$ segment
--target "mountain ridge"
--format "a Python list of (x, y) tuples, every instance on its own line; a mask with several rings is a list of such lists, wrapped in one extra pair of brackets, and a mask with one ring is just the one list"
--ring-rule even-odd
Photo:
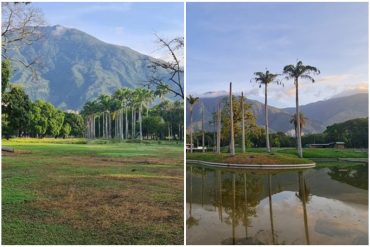
[[(351, 119), (368, 116), (368, 93), (361, 93), (358, 94), (314, 102), (306, 105), (300, 106), (300, 108), (307, 118), (307, 123), (304, 129), (303, 128), (304, 133), (320, 133), (325, 130), (326, 127), (332, 124), (346, 121)], [(280, 131), (291, 135), (294, 134), (294, 126), (288, 122), (295, 112), (295, 108), (280, 108), (272, 106), (268, 106), (270, 128), (272, 132), (276, 132)], [(210, 126), (209, 122), (215, 109), (212, 109), (212, 106), (216, 106), (218, 102), (228, 96), (219, 96), (215, 97), (200, 97), (200, 101), (205, 105), (205, 126), (208, 131), (213, 131), (213, 126)], [(247, 99), (247, 103), (252, 104), (252, 110), (256, 117), (257, 124), (260, 126), (264, 126), (264, 104), (256, 100)], [(199, 130), (201, 125), (201, 115), (200, 102), (194, 106), (193, 113), (193, 117), (194, 129)], [(188, 127), (190, 123), (188, 117), (187, 119)], [(321, 116), (322, 112), (328, 112)], [(187, 114), (189, 114), (187, 105)], [(361, 109), (356, 111), (355, 109)]]
[[(25, 61), (29, 61), (35, 57), (40, 57), (42, 66), (36, 68), (39, 75), (38, 79), (33, 78), (31, 71), (24, 69), (21, 64), (13, 63), (14, 72), (11, 81), (14, 83), (22, 84), (29, 95), (31, 99), (44, 99), (49, 101), (57, 107), (63, 109), (80, 110), (86, 101), (94, 99), (101, 94), (112, 94), (117, 88), (124, 87), (128, 87), (133, 88), (141, 86), (150, 78), (152, 72), (148, 67), (152, 61), (159, 61), (157, 59), (141, 53), (126, 46), (112, 44), (102, 41), (87, 33), (74, 28), (69, 28), (58, 25), (40, 27), (40, 31), (44, 34), (44, 38), (14, 51), (12, 55)], [(163, 78), (169, 78), (167, 70), (159, 69), (159, 76)]]

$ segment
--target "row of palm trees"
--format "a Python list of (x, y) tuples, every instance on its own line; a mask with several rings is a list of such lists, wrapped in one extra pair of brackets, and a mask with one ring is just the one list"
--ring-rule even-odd
[[(296, 112), (293, 117), (293, 122), (296, 130), (297, 148), (298, 155), (301, 159), (303, 157), (301, 137), (301, 129), (303, 125), (304, 118), (302, 113), (299, 110), (299, 80), (301, 79), (308, 80), (315, 83), (314, 75), (317, 75), (321, 72), (315, 66), (305, 65), (299, 60), (296, 65), (291, 64), (284, 67), (282, 74), (277, 74), (271, 73), (268, 69), (264, 72), (254, 72), (255, 77), (251, 80), (260, 84), (260, 87), (264, 85), (265, 97), (265, 122), (266, 144), (267, 151), (271, 152), (269, 137), (269, 132), (268, 109), (267, 110), (268, 102), (268, 85), (272, 83), (282, 84), (281, 76), (286, 80), (293, 80), (296, 91)], [(233, 128), (232, 87), (232, 83), (230, 83), (229, 99), (230, 109), (230, 141), (229, 152), (233, 155), (235, 154)], [(199, 98), (189, 95), (188, 100), (190, 107), (190, 133), (191, 153), (192, 151), (192, 145), (193, 141), (192, 130), (192, 114), (193, 106), (198, 102)], [(243, 143), (242, 150), (245, 153), (245, 133), (244, 118), (243, 116), (242, 127)], [(217, 139), (219, 139), (220, 132), (219, 134), (220, 122), (217, 125)], [(219, 142), (217, 140), (217, 152), (220, 152)], [(244, 109), (242, 109), (242, 115), (244, 115)], [(244, 99), (242, 94), (242, 103)]]
[[(87, 129), (86, 134), (86, 138), (94, 138), (101, 137), (106, 139), (115, 138), (122, 140), (131, 138), (134, 139), (137, 137), (136, 128), (137, 119), (139, 124), (139, 139), (143, 141), (142, 120), (143, 110), (146, 109), (146, 115), (148, 115), (149, 107), (155, 97), (154, 93), (148, 89), (144, 88), (138, 88), (134, 89), (126, 88), (117, 89), (112, 96), (106, 95), (105, 94), (101, 95), (95, 100), (87, 102), (80, 113), (85, 116)], [(129, 111), (131, 114), (131, 134), (129, 131)], [(114, 131), (112, 131), (112, 121), (114, 121)], [(98, 125), (96, 129), (96, 124)]]

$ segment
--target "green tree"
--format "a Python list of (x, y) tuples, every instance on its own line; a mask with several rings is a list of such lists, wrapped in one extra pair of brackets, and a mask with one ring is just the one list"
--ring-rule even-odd
[(70, 125), (71, 129), (70, 135), (74, 136), (75, 137), (82, 137), (85, 130), (85, 124), (83, 118), (80, 114), (72, 113), (65, 112), (64, 125), (68, 123)]
[(11, 74), (11, 65), (10, 60), (7, 59), (2, 61), (2, 69), (1, 73), (2, 77), (2, 93), (3, 95), (8, 86), (10, 80)]
[(190, 94), (188, 98), (187, 96), (188, 103), (189, 101), (190, 111), (190, 143), (191, 147), (190, 148), (192, 154), (193, 148), (193, 129), (192, 122), (193, 106), (198, 102), (199, 98), (200, 97), (194, 97), (191, 95)]
[(68, 137), (71, 132), (71, 128), (72, 129), (69, 123), (64, 123), (62, 129), (61, 127), (60, 135), (64, 138)]
[(49, 112), (48, 125), (47, 134), (48, 134), (54, 137), (57, 137), (59, 134), (64, 122), (64, 113), (61, 111), (55, 108), (51, 104), (47, 103), (52, 106), (47, 108), (51, 111)]
[(255, 78), (251, 80), (253, 80), (258, 83), (260, 84), (260, 88), (263, 84), (265, 87), (265, 125), (266, 143), (266, 147), (268, 152), (271, 152), (269, 137), (269, 124), (268, 119), (267, 98), (268, 84), (273, 83), (271, 82), (276, 82), (279, 84), (280, 82), (276, 80), (278, 74), (273, 74), (266, 70), (266, 72), (254, 72)]
[(46, 106), (46, 102), (41, 100), (36, 100), (36, 101), (32, 103), (31, 112), (31, 116), (30, 123), (32, 135), (38, 137), (42, 137), (45, 135), (48, 128), (48, 116), (45, 111), (46, 111), (47, 107)]
[[(283, 72), (286, 76), (287, 81), (288, 80), (293, 78), (296, 89), (296, 116), (298, 116), (300, 111), (299, 110), (299, 78), (303, 79), (308, 80), (312, 82), (315, 82), (314, 77), (313, 79), (312, 75), (316, 75), (320, 73), (320, 71), (315, 67), (309, 65), (305, 65), (300, 61), (295, 65), (288, 65), (283, 68)], [(302, 158), (303, 156), (301, 137), (301, 135), (296, 135), (297, 137), (297, 146), (298, 156)], [(300, 126), (301, 126), (300, 122), (300, 118), (297, 118), (297, 133), (301, 133)]]
[(2, 122), (3, 126), (2, 125), (3, 134), (7, 136), (14, 135), (21, 136), (27, 133), (29, 127), (31, 102), (28, 96), (22, 87), (16, 85), (12, 85), (9, 92), (3, 94), (2, 101), (2, 111), (4, 119)]

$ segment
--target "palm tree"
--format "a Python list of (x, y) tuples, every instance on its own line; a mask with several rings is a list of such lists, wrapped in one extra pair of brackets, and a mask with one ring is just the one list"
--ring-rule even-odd
[[(307, 119), (301, 111), (299, 114), (300, 129), (300, 133), (299, 134), (301, 135), (303, 129), (306, 124), (306, 121)], [(295, 113), (291, 118), (289, 122), (295, 126), (296, 135), (297, 137), (297, 118)]]
[(98, 101), (101, 106), (103, 113), (103, 138), (110, 138), (111, 136), (111, 126), (110, 128), (111, 122), (110, 110), (111, 106), (111, 97), (103, 94), (98, 97)]
[(241, 103), (242, 119), (242, 125), (241, 123), (242, 131), (242, 152), (245, 153), (245, 117), (244, 100), (244, 96), (242, 91), (241, 96)]
[(233, 121), (234, 123), (233, 116), (233, 110), (232, 93), (232, 82), (230, 82), (229, 95), (230, 114), (230, 141), (229, 150), (231, 155), (235, 155), (234, 137), (234, 130)]
[[(122, 88), (115, 91), (114, 96), (117, 99), (121, 102), (121, 108), (125, 110), (125, 137), (127, 140), (128, 136), (128, 117), (127, 119), (128, 111), (128, 107), (130, 99), (132, 92), (133, 91), (128, 88)], [(123, 123), (123, 117), (121, 113), (121, 123)], [(121, 139), (123, 139), (123, 133), (121, 133)], [(123, 127), (122, 125), (121, 127)]]
[[(286, 76), (286, 80), (293, 79), (296, 87), (296, 116), (300, 115), (299, 114), (299, 78), (304, 79), (306, 79), (312, 82), (315, 82), (314, 77), (313, 79), (312, 75), (318, 75), (320, 72), (317, 68), (309, 65), (305, 65), (300, 61), (295, 65), (288, 65), (283, 68), (283, 72)], [(301, 135), (296, 135), (297, 137), (297, 149), (299, 157), (302, 158), (303, 156), (302, 150)], [(301, 133), (300, 126), (301, 128), (300, 119), (300, 118), (297, 118), (297, 133)]]
[(192, 124), (192, 120), (193, 106), (198, 102), (199, 98), (200, 97), (194, 97), (191, 95), (190, 94), (188, 98), (187, 96), (187, 99), (190, 105), (190, 150), (192, 154), (193, 150), (193, 139), (192, 126), (193, 128)]
[(270, 144), (269, 139), (269, 126), (268, 119), (267, 100), (267, 92), (268, 84), (274, 82), (280, 84), (280, 82), (276, 80), (278, 74), (273, 74), (266, 70), (266, 72), (254, 72), (255, 78), (251, 79), (260, 84), (260, 88), (263, 85), (265, 85), (265, 125), (266, 139), (266, 143), (267, 151), (270, 152), (271, 152)]

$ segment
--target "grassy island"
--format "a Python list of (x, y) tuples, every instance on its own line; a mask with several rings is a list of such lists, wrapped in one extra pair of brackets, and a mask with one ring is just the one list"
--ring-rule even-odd
[(203, 161), (223, 163), (242, 164), (266, 164), (270, 165), (275, 164), (309, 164), (314, 162), (308, 159), (302, 158), (298, 158), (296, 155), (279, 153), (272, 153), (250, 152), (245, 153), (238, 153), (232, 156), (228, 153), (223, 153), (219, 154), (213, 153), (187, 153), (187, 160), (199, 160)]

